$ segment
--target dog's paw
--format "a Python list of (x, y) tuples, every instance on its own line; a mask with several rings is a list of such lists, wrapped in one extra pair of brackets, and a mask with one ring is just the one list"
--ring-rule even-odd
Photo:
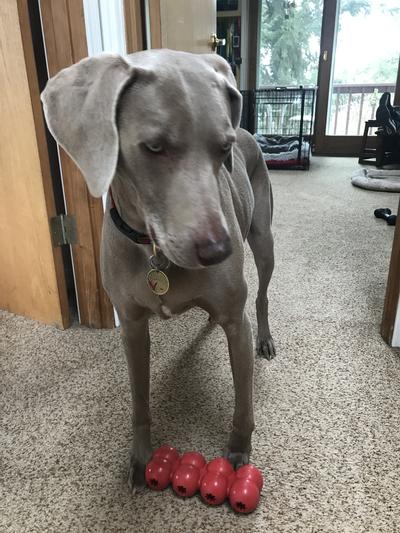
[(276, 355), (276, 351), (274, 343), (272, 336), (268, 335), (266, 338), (257, 340), (257, 346), (256, 351), (258, 356), (264, 358), (268, 360), (272, 360)]
[(245, 452), (242, 452), (232, 451), (228, 448), (227, 447), (224, 451), (224, 457), (229, 460), (229, 461), (235, 469), (239, 468), (239, 467), (249, 463), (249, 453)]
[(146, 485), (145, 476), (145, 471), (147, 463), (150, 458), (151, 454), (149, 454), (148, 460), (139, 461), (132, 453), (130, 460), (128, 475), (128, 485), (132, 493), (134, 494), (144, 489)]

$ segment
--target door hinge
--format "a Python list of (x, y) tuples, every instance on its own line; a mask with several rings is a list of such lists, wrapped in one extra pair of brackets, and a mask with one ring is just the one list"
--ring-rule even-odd
[(55, 246), (69, 245), (73, 245), (78, 243), (78, 239), (76, 221), (75, 217), (70, 215), (66, 215), (62, 214), (57, 216), (50, 219), (50, 226), (53, 244)]

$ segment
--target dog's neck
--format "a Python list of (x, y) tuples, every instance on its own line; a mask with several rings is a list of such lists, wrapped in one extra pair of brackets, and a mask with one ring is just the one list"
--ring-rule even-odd
[(147, 234), (146, 224), (143, 217), (141, 216), (137, 207), (131, 199), (131, 196), (125, 194), (116, 178), (109, 190), (111, 205), (113, 201), (114, 203), (119, 215), (124, 222), (133, 228), (138, 232), (142, 234)]
[[(129, 224), (124, 220), (120, 214), (121, 206), (118, 210), (117, 202), (115, 200), (115, 194), (110, 186), (109, 193), (109, 200), (108, 205), (111, 218), (118, 230), (130, 240), (136, 244), (141, 245), (154, 245), (152, 238), (143, 231), (140, 231)], [(133, 211), (136, 217), (129, 217), (129, 221), (137, 219), (136, 220), (138, 228), (141, 220), (137, 213), (137, 209), (130, 208), (130, 213)], [(140, 227), (144, 226), (143, 221)]]

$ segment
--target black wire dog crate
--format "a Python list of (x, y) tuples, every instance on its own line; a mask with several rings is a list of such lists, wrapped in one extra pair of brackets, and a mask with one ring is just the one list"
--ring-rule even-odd
[(294, 169), (309, 169), (314, 116), (314, 110), (316, 87), (305, 88), (301, 86), (296, 88), (278, 87), (271, 87), (260, 89), (242, 91), (243, 105), (241, 127), (247, 130), (254, 135), (260, 146), (267, 164), (269, 168)]

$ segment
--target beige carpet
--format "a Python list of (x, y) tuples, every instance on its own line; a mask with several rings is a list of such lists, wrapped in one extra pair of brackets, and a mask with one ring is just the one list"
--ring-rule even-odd
[[(392, 533), (400, 531), (400, 354), (383, 343), (379, 331), (393, 229), (372, 216), (376, 207), (397, 208), (397, 194), (371, 192), (352, 187), (349, 178), (356, 165), (355, 160), (316, 158), (309, 172), (273, 172), (275, 196), (276, 269), (270, 292), (271, 325), (279, 355), (273, 362), (256, 360), (255, 397), (257, 430), (254, 435), (253, 462), (263, 469), (266, 481), (260, 506), (251, 516), (236, 516), (227, 505), (209, 509), (197, 497), (183, 502), (169, 490), (160, 494), (147, 491), (132, 498), (125, 483), (130, 437), (130, 403), (126, 368), (118, 331), (95, 331), (77, 327), (64, 332), (4, 313), (0, 314), (1, 353), (0, 364), (0, 532), (209, 532)], [(168, 442), (183, 450), (196, 449), (211, 457), (219, 454), (227, 435), (232, 412), (232, 388), (225, 340), (221, 329), (208, 330), (206, 314), (196, 309), (173, 321), (152, 323), (152, 399), (155, 445)], [(250, 289), (248, 308), (255, 326), (254, 302), (256, 287), (255, 270), (250, 260), (246, 263)]]

